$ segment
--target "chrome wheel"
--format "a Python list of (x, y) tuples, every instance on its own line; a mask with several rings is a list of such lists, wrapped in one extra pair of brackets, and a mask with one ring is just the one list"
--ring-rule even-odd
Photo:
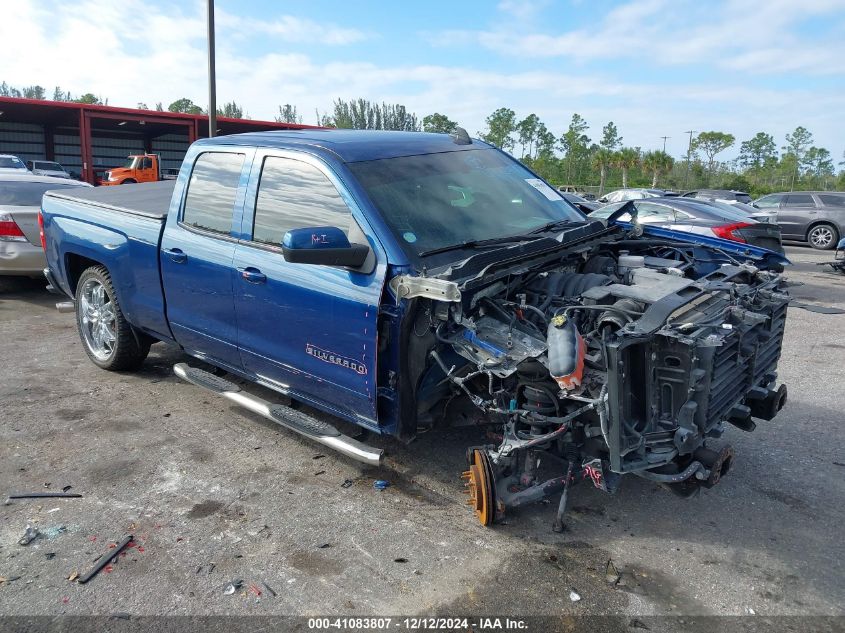
[(103, 284), (99, 280), (91, 278), (85, 281), (80, 294), (79, 306), (80, 328), (82, 332), (84, 341), (89, 350), (98, 360), (106, 361), (114, 354), (116, 341), (116, 322), (115, 307)]
[(835, 239), (833, 229), (825, 225), (815, 226), (810, 232), (809, 241), (813, 247), (819, 249), (827, 249), (831, 247)]

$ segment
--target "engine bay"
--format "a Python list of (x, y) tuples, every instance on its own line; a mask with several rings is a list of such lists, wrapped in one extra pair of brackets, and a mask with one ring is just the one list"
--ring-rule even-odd
[[(578, 248), (543, 266), (512, 267), (506, 274), (484, 275), (455, 285), (448, 300), (438, 300), (432, 292), (418, 292), (411, 325), (408, 376), (413, 380), (418, 428), (424, 430), (443, 423), (491, 426), (492, 443), (470, 449), (466, 481), (478, 520), (488, 525), (511, 509), (563, 492), (555, 528), (561, 528), (569, 484), (586, 478), (603, 490), (613, 493), (625, 473), (652, 479), (684, 497), (716, 484), (730, 469), (734, 451), (720, 440), (728, 423), (745, 431), (754, 430), (754, 419), (771, 419), (786, 401), (786, 387), (776, 385), (776, 367), (780, 353), (788, 301), (781, 275), (733, 257), (668, 240), (624, 239)], [(541, 478), (540, 464), (552, 461), (556, 477)]]

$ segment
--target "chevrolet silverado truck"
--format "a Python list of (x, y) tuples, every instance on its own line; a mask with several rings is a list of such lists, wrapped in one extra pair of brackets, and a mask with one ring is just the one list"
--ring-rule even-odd
[(179, 377), (364, 463), (379, 465), (383, 452), (298, 409), (259, 398), (223, 376), (229, 373), (366, 429), (406, 442), (449, 425), (483, 425), (487, 443), (469, 448), (465, 484), (477, 520), (488, 526), (518, 507), (561, 494), (554, 529), (561, 530), (570, 484), (586, 479), (605, 491), (615, 490), (623, 474), (644, 477), (686, 497), (715, 484), (729, 471), (734, 453), (723, 437), (728, 426), (752, 432), (756, 419), (771, 420), (786, 402), (786, 387), (776, 381), (788, 300), (778, 267), (788, 262), (782, 255), (750, 245), (638, 224), (591, 220), (516, 159), (460, 131), (455, 134), (312, 130), (244, 134), (197, 141), (190, 147), (176, 181), (102, 189), (47, 192), (41, 217), (49, 287), (67, 295), (63, 308), (74, 311), (84, 349), (93, 363), (106, 370), (132, 370), (143, 362), (154, 342), (170, 343), (222, 371), (209, 372), (182, 362), (173, 369)]

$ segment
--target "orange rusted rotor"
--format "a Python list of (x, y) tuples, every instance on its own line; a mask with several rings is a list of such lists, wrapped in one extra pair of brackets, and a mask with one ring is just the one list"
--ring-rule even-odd
[(495, 493), (492, 476), (492, 469), (487, 455), (483, 450), (475, 449), (469, 455), (469, 470), (464, 472), (462, 477), (465, 481), (466, 492), (469, 496), (468, 504), (472, 507), (480, 523), (485, 526), (489, 526), (494, 522), (495, 514)]

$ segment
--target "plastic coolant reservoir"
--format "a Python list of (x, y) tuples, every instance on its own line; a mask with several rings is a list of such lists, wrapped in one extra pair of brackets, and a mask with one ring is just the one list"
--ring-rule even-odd
[(585, 351), (585, 343), (574, 323), (562, 316), (553, 318), (547, 332), (548, 360), (548, 367), (551, 375), (563, 390), (572, 390), (581, 386), (583, 374)]

